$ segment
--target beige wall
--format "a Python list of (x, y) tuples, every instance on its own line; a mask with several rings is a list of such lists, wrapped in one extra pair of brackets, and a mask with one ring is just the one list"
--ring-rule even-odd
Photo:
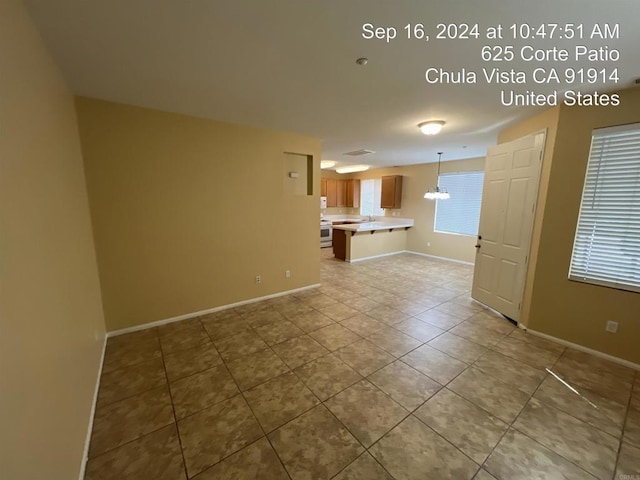
[(70, 480), (79, 475), (104, 336), (104, 327), (96, 263), (73, 99), (21, 4), (13, 0), (0, 2), (0, 170), (0, 333), (0, 478), (13, 480), (30, 479)]
[[(621, 91), (621, 105), (617, 107), (561, 107), (539, 244), (538, 257), (533, 284), (529, 328), (640, 364), (640, 324), (637, 319), (640, 308), (640, 294), (574, 282), (567, 279), (590, 144), (592, 129), (634, 122), (640, 122), (640, 89)], [(606, 320), (614, 320), (620, 323), (618, 334), (605, 333)]]
[[(384, 175), (403, 175), (402, 208), (397, 210), (385, 210), (385, 216), (391, 216), (394, 212), (399, 217), (414, 219), (414, 227), (407, 231), (407, 250), (467, 262), (474, 262), (475, 256), (475, 236), (447, 234), (434, 232), (435, 201), (425, 199), (424, 194), (428, 189), (434, 187), (437, 181), (437, 163), (428, 163), (416, 165), (378, 169), (374, 169), (361, 173), (353, 174), (353, 178), (367, 179), (374, 178), (379, 178)], [(441, 164), (441, 173), (447, 173), (484, 170), (484, 157), (464, 160), (446, 161)]]
[[(314, 284), (319, 283), (319, 177), (320, 141), (309, 137), (236, 125), (78, 97), (77, 106), (107, 327), (111, 331), (169, 318)], [(285, 152), (313, 155), (314, 195), (296, 195), (297, 188), (287, 188)], [(259, 286), (254, 281), (256, 274), (263, 277)], [(291, 270), (291, 278), (285, 278), (285, 270)]]
[(385, 230), (373, 233), (369, 232), (360, 233), (353, 236), (347, 231), (347, 260), (352, 261), (360, 259), (404, 251), (407, 243), (407, 232), (403, 229), (398, 229), (390, 232)]

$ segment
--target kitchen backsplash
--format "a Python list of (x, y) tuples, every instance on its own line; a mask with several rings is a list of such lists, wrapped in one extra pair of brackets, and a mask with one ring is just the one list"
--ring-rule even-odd
[(325, 215), (350, 214), (348, 215), (359, 215), (360, 213), (359, 208), (334, 207), (330, 207), (332, 208), (321, 209), (321, 212)]
[[(321, 213), (324, 215), (336, 215), (340, 214), (355, 215), (360, 215), (360, 208), (333, 207), (331, 208), (321, 209)], [(401, 217), (401, 210), (397, 210), (385, 209), (384, 216), (389, 217)]]

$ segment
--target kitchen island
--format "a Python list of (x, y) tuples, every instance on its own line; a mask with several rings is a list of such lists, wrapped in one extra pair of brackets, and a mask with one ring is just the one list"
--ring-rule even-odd
[(336, 258), (350, 262), (353, 262), (400, 252), (406, 250), (406, 240), (407, 230), (414, 225), (413, 219), (391, 219), (386, 219), (354, 224), (333, 225), (333, 251)]

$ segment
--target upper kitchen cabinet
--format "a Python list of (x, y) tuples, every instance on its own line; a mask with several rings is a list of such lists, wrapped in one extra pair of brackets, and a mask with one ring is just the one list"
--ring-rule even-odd
[(356, 179), (345, 180), (341, 179), (321, 178), (321, 196), (327, 196), (327, 208), (338, 207), (359, 208), (360, 204), (360, 180)]
[(402, 186), (402, 175), (393, 175), (391, 176), (382, 176), (381, 181), (381, 208), (390, 209), (397, 209), (401, 208)]
[(329, 208), (333, 207), (337, 207), (337, 185), (339, 181), (335, 179), (326, 179), (326, 187), (327, 207)]
[(347, 206), (347, 185), (345, 180), (337, 180), (336, 183), (337, 196), (336, 207), (343, 207)]
[(345, 181), (346, 185), (346, 207), (355, 208), (360, 208), (360, 179), (351, 179)]

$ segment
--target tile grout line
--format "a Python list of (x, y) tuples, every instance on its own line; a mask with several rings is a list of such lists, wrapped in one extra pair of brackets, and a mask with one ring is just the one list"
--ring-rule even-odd
[[(292, 480), (290, 475), (283, 461), (280, 457), (270, 440), (267, 434), (258, 418), (255, 413), (236, 379), (233, 375), (228, 367), (226, 360), (221, 356), (221, 358), (229, 376), (234, 382), (239, 393), (242, 397), (249, 410), (253, 416), (258, 426), (263, 434), (260, 438), (248, 444), (243, 446), (237, 450), (222, 458), (217, 462), (209, 466), (203, 471), (197, 473), (199, 474), (208, 470), (214, 466), (222, 462), (233, 455), (239, 452), (250, 445), (257, 442), (262, 438), (265, 438), (268, 443), (278, 459), (284, 470), (287, 475)], [(287, 372), (282, 374), (275, 377), (276, 378), (287, 373)], [(250, 388), (254, 388), (259, 385), (254, 386)], [(254, 328), (249, 325), (252, 330)], [(275, 352), (271, 351), (275, 354)], [(214, 346), (215, 348), (215, 343)], [(262, 382), (265, 383), (267, 382)], [(213, 340), (212, 341), (213, 344)]]
[(640, 379), (640, 375), (637, 370), (634, 374), (634, 379), (631, 385), (631, 390), (627, 404), (624, 420), (617, 452), (616, 453), (616, 458), (615, 462), (613, 478), (615, 478), (615, 474), (617, 471), (620, 459), (620, 455), (624, 441), (624, 437), (626, 432), (628, 418), (631, 409), (631, 405), (633, 400), (634, 390), (636, 384)]
[[(589, 471), (585, 468), (579, 465), (553, 449), (543, 444), (539, 441), (527, 433), (517, 429), (514, 425), (526, 407), (531, 401), (544, 382), (550, 375), (548, 372), (522, 408), (511, 424), (508, 426), (520, 434), (525, 436), (535, 443), (557, 455), (580, 470), (581, 470), (597, 479), (597, 476)], [(563, 352), (557, 359), (552, 366), (551, 370), (553, 369), (564, 355), (566, 348)], [(536, 398), (537, 402), (539, 400)]]
[[(148, 432), (128, 441), (114, 447), (108, 449), (92, 457), (87, 457), (87, 464), (89, 460), (97, 459), (102, 456), (115, 451), (140, 439), (146, 437), (159, 431), (169, 426), (168, 424)], [(126, 400), (134, 397), (148, 392), (152, 390), (161, 388), (163, 386), (157, 386), (143, 391), (138, 394), (129, 396), (117, 401), (111, 402), (103, 406), (108, 406), (120, 401)], [(98, 404), (96, 404), (96, 413), (98, 409)], [(119, 369), (115, 369), (111, 372), (121, 370)], [(145, 362), (141, 362), (134, 365), (138, 365)], [(127, 366), (122, 368), (128, 368)], [(167, 389), (169, 388), (167, 383)], [(174, 419), (175, 422), (175, 416)], [(94, 421), (95, 424), (95, 418)], [(93, 430), (93, 424), (92, 427)]]
[[(169, 393), (174, 421), (175, 429), (177, 434), (180, 451), (183, 463), (183, 469), (185, 474), (185, 478), (190, 479), (188, 471), (186, 459), (184, 453), (182, 438), (179, 427), (178, 423), (178, 419), (175, 408), (175, 404), (173, 398), (169, 377), (166, 366), (165, 357), (165, 353), (163, 348), (162, 343), (159, 332), (156, 330), (160, 347), (161, 355), (162, 362), (164, 370), (167, 389)], [(202, 325), (199, 320), (198, 319), (198, 324)]]
[[(500, 439), (494, 446), (486, 457), (481, 467), (483, 469), (487, 461), (493, 453), (497, 447), (502, 441), (508, 432), (512, 428), (516, 431), (530, 438), (529, 436), (521, 432), (513, 427), (513, 425), (517, 420), (520, 416), (522, 412), (549, 375), (547, 372), (539, 383), (535, 390), (531, 393), (527, 401), (520, 410), (512, 422), (509, 423), (507, 428), (502, 435)], [(562, 353), (555, 362), (553, 366), (555, 366), (561, 357)], [(540, 445), (544, 446), (535, 440), (531, 439)], [(548, 449), (552, 452), (554, 450)]]
[[(288, 370), (279, 374), (274, 377), (268, 379), (248, 389), (244, 392), (240, 389), (236, 380), (231, 373), (228, 368), (227, 361), (223, 357), (221, 360), (228, 374), (233, 380), (237, 388), (243, 399), (252, 413), (253, 417), (257, 421), (264, 436), (268, 441), (270, 446), (275, 452), (288, 475), (290, 476), (283, 463), (273, 445), (270, 441), (266, 432), (257, 418), (246, 397), (245, 396), (246, 392), (263, 384), (281, 376), (293, 373), (296, 377), (315, 397), (320, 403), (299, 414), (295, 417), (281, 425), (272, 430), (271, 433), (275, 431), (290, 422), (295, 420), (308, 412), (312, 409), (319, 405), (323, 405), (344, 428), (357, 440), (359, 444), (363, 446), (364, 450), (361, 454), (355, 457), (348, 465), (344, 467), (337, 473), (334, 475), (338, 475), (352, 463), (366, 453), (370, 454), (369, 449), (375, 445), (391, 431), (397, 427), (401, 423), (405, 421), (409, 416), (413, 416), (415, 418), (423, 424), (424, 424), (415, 414), (415, 412), (431, 399), (433, 395), (421, 403), (417, 408), (410, 411), (406, 416), (382, 435), (368, 448), (364, 447), (364, 446), (353, 434), (327, 406), (326, 403), (332, 399), (336, 396), (353, 386), (353, 384), (350, 385), (329, 397), (323, 401), (320, 400), (314, 392), (309, 389), (301, 378), (294, 369), (291, 368), (274, 349), (273, 347), (278, 344), (271, 345), (265, 342), (266, 347), (262, 350), (268, 350), (280, 361), (286, 366)], [(543, 448), (547, 449), (553, 452), (570, 463), (574, 465), (582, 471), (584, 471), (584, 469), (573, 462), (567, 459), (553, 450), (541, 444), (538, 441), (526, 434), (521, 432), (513, 427), (515, 423), (522, 414), (527, 405), (531, 402), (535, 395), (549, 375), (545, 373), (545, 375), (539, 383), (535, 390), (529, 396), (527, 400), (524, 405), (512, 421), (512, 422), (507, 424), (507, 428), (499, 440), (485, 459), (480, 468), (481, 470), (485, 464), (487, 459), (491, 456), (499, 444), (503, 441), (504, 437), (509, 430), (513, 428), (514, 430), (530, 439)], [(429, 342), (442, 335), (443, 333), (448, 332), (453, 329), (467, 321), (477, 313), (480, 312), (476, 312), (468, 318), (463, 320), (456, 325), (448, 329), (443, 329), (437, 325), (433, 325), (435, 327), (443, 330), (443, 332), (425, 342), (419, 339), (415, 339), (421, 343), (411, 350), (398, 357), (390, 352), (387, 352), (395, 359), (388, 363), (382, 366), (365, 376), (360, 375), (360, 372), (356, 371), (361, 378), (354, 383), (360, 382), (363, 380), (367, 380), (367, 382), (372, 383), (369, 378), (381, 369), (386, 368), (390, 364), (395, 362), (399, 360), (405, 365), (419, 373), (419, 374), (424, 375), (428, 378), (432, 378), (418, 370), (412, 366), (405, 363), (401, 358), (421, 347), (428, 344)], [(391, 295), (398, 297), (407, 299), (408, 303), (412, 301), (407, 297), (403, 297), (395, 292), (391, 292), (388, 302), (391, 303), (381, 304), (382, 306), (393, 310), (397, 310), (408, 316), (408, 319), (416, 319), (428, 325), (432, 325), (420, 319), (416, 316), (433, 309), (445, 303), (451, 302), (456, 298), (466, 295), (466, 293), (462, 293), (454, 295), (453, 297), (427, 309), (415, 315), (408, 314), (399, 310), (399, 304), (394, 302), (396, 302)], [(353, 344), (363, 339), (368, 341), (372, 343), (375, 347), (385, 351), (387, 351), (369, 340), (369, 337), (363, 336), (345, 326), (341, 323), (358, 314), (363, 314), (368, 316), (366, 312), (356, 309), (354, 309), (358, 311), (353, 315), (337, 321), (335, 319), (331, 319), (334, 325), (336, 324), (340, 325), (348, 330), (352, 331), (359, 339), (342, 347), (333, 351), (329, 351), (320, 357), (319, 358), (325, 357), (330, 354), (334, 355), (339, 361), (345, 364), (351, 368), (353, 367), (337, 356), (336, 352)], [(528, 342), (524, 342), (519, 339), (512, 337), (513, 331), (507, 334), (504, 334), (498, 342), (490, 347), (488, 347), (486, 352), (485, 352), (470, 363), (464, 362), (465, 366), (463, 370), (454, 377), (441, 388), (444, 388), (469, 369), (469, 368), (474, 367), (479, 359), (486, 354), (491, 351), (496, 353), (503, 354), (494, 348), (496, 345), (510, 338), (520, 343), (529, 345)], [(381, 289), (380, 281), (384, 276), (376, 274), (383, 269), (376, 267), (375, 269), (363, 270), (362, 269), (360, 273), (366, 272), (368, 275), (366, 279), (367, 281), (362, 284), (372, 289)], [(632, 387), (631, 394), (627, 403), (627, 407), (625, 413), (625, 419), (623, 425), (623, 431), (619, 441), (618, 448), (614, 470), (614, 474), (618, 463), (623, 438), (630, 407), (630, 403), (633, 393), (633, 389), (634, 383), (632, 380)], [(178, 420), (176, 414), (175, 410), (175, 406), (173, 402), (173, 398), (171, 392), (170, 383), (168, 380), (168, 373), (166, 367), (164, 350), (161, 347), (161, 354), (164, 368), (165, 378), (167, 382), (167, 386), (169, 390), (169, 394), (171, 399), (174, 417), (174, 421), (177, 427)], [(287, 321), (295, 324), (295, 322), (291, 322), (291, 317), (288, 316), (279, 311), (275, 306), (275, 304), (271, 305), (271, 307), (274, 311), (278, 311), (283, 317)], [(380, 323), (385, 323), (386, 326), (395, 330), (404, 335), (412, 336), (400, 330), (395, 327), (396, 324), (392, 325), (382, 322)], [(251, 331), (260, 338), (264, 341), (264, 340), (257, 332), (258, 327), (249, 325), (249, 330)], [(312, 307), (305, 303), (307, 305), (314, 311), (322, 313), (319, 308), (327, 308), (327, 306), (320, 306), (323, 304), (318, 304), (318, 308)], [(457, 446), (447, 440), (435, 431), (435, 433), (439, 436), (452, 445), (464, 455), (467, 456)], [(238, 450), (228, 455), (223, 459), (216, 463), (217, 464), (228, 458), (244, 448), (245, 448), (249, 445), (245, 445), (245, 446)], [(304, 335), (314, 339), (311, 335), (312, 331), (311, 332), (303, 331), (303, 334), (291, 338), (298, 338)], [(381, 391), (390, 399), (395, 402), (393, 398), (374, 384), (373, 384), (376, 389)], [(564, 355), (564, 353), (568, 350), (564, 349), (562, 354), (556, 359), (555, 366)], [(459, 359), (455, 356), (448, 353), (448, 352), (442, 351), (443, 354), (451, 357), (457, 360)], [(511, 386), (509, 383), (495, 377), (489, 375), (502, 383)], [(291, 297), (301, 301), (305, 298), (310, 298), (312, 297), (301, 296), (300, 300), (294, 295)], [(207, 330), (207, 337), (211, 340), (213, 344), (213, 348), (217, 350), (215, 344), (212, 340)], [(339, 300), (337, 303), (345, 305), (351, 308), (345, 301)], [(446, 283), (445, 287), (451, 284), (455, 284), (458, 280), (453, 280), (450, 282)], [(356, 294), (361, 295), (366, 298), (367, 296), (373, 294), (371, 293), (364, 294), (360, 293)], [(574, 418), (579, 421), (586, 423), (582, 420), (570, 414), (568, 415)], [(297, 368), (317, 360), (317, 358), (311, 361), (298, 366)], [(202, 372), (202, 371), (192, 374), (182, 378), (187, 378)], [(473, 342), (473, 340), (470, 340), (464, 337), (459, 337), (462, 339)], [(384, 469), (384, 467), (380, 464), (374, 456), (374, 460)], [(183, 455), (183, 461), (186, 470), (186, 462)], [(454, 315), (443, 311), (443, 314), (450, 315), (448, 316)], [(532, 346), (544, 349), (544, 347), (540, 347), (536, 345), (532, 345)], [(406, 275), (402, 278), (409, 278), (410, 275)], [(455, 285), (451, 285), (452, 290), (457, 286)], [(638, 375), (634, 374), (637, 382)], [(209, 405), (203, 409), (210, 408), (211, 405)], [(326, 282), (323, 279), (323, 286)], [(454, 333), (453, 332), (452, 335), (459, 336)], [(290, 339), (284, 339), (283, 342), (288, 340)], [(557, 409), (561, 412), (566, 413), (561, 410)], [(601, 430), (597, 427), (593, 427), (599, 430)], [(460, 279), (460, 283), (464, 280)], [(475, 402), (471, 402), (476, 406)], [(379, 321), (379, 320), (374, 318), (374, 320)], [(544, 402), (541, 402), (546, 405), (548, 405)], [(489, 411), (488, 413), (494, 416)], [(322, 295), (326, 293), (321, 292)], [(277, 344), (283, 343), (281, 341)], [(427, 425), (428, 428), (433, 429)], [(212, 467), (210, 465), (207, 469)], [(370, 335), (371, 337), (375, 332)], [(252, 355), (250, 353), (246, 355)], [(243, 357), (239, 357), (237, 360)], [(587, 423), (587, 425), (593, 426), (591, 425)], [(514, 359), (517, 361), (519, 359)], [(478, 471), (476, 471), (477, 476)], [(511, 357), (508, 358), (512, 359)]]

